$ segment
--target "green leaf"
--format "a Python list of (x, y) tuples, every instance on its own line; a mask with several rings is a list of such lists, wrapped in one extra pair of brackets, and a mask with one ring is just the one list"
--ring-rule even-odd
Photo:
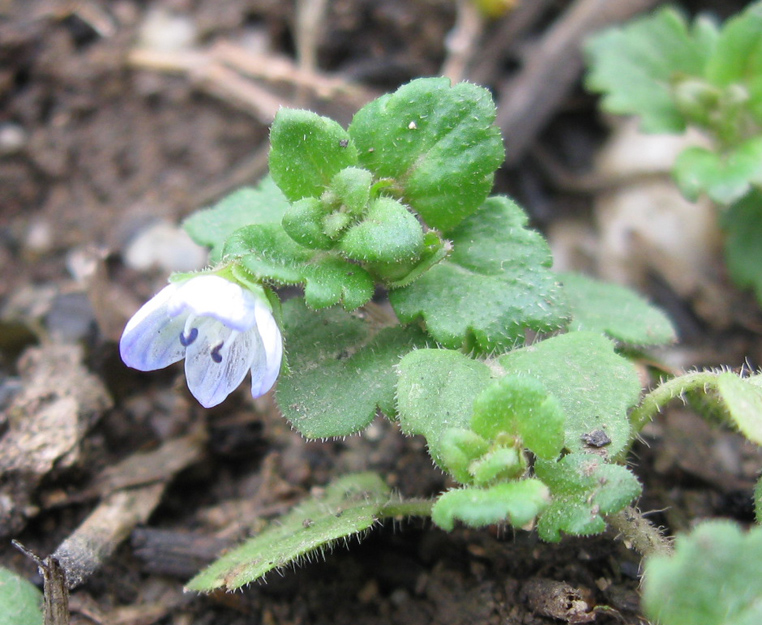
[(448, 231), (477, 209), (492, 189), (494, 174), (504, 157), (499, 129), (493, 125), (496, 114), (495, 106), (487, 89), (468, 83), (461, 83), (451, 86), (448, 78), (427, 78), (416, 80), (370, 103), (358, 111), (349, 127), (349, 133), (357, 146), (360, 165), (369, 170), (378, 178), (394, 179), (393, 187), (430, 227)]
[(43, 596), (38, 588), (25, 579), (17, 575), (4, 567), (0, 567), (0, 612), (3, 616), (3, 625), (43, 625), (43, 613), (41, 608)]
[(277, 113), (272, 126), (270, 137), (271, 145), (269, 164), (272, 177), (288, 199), (294, 201), (306, 197), (320, 197), (335, 175), (343, 169), (357, 164), (357, 149), (347, 133), (337, 122), (308, 111), (282, 108)]
[(415, 328), (394, 327), (379, 329), (354, 316), (335, 308), (316, 313), (307, 309), (299, 298), (284, 302), (283, 309), (285, 343), (288, 351), (290, 374), (280, 378), (275, 397), (283, 414), (302, 435), (309, 438), (323, 438), (349, 435), (365, 428), (375, 417), (379, 409), (389, 417), (395, 414), (396, 365), (401, 357), (424, 342), (424, 336)]
[(526, 526), (547, 506), (549, 499), (548, 488), (536, 478), (517, 481), (505, 482), (486, 488), (467, 487), (447, 491), (439, 497), (432, 510), (432, 520), (440, 527), (449, 531), (453, 529), (456, 519), (471, 527), (482, 527), (488, 525), (507, 522), (516, 527)]
[(448, 348), (477, 347), (484, 351), (510, 348), (523, 341), (525, 330), (548, 331), (559, 329), (567, 322), (563, 294), (549, 268), (552, 260), (548, 246), (540, 234), (526, 227), (527, 219), (523, 211), (507, 197), (492, 197), (475, 213), (450, 234), (454, 249), (451, 256), (433, 267), (408, 287), (397, 289), (390, 293), (390, 301), (401, 321), (407, 324), (422, 316), (428, 333), (440, 343)]
[(451, 428), (468, 429), (471, 421), (474, 400), (481, 390), (489, 384), (491, 373), (489, 367), (482, 362), (468, 358), (459, 352), (441, 349), (419, 349), (406, 355), (398, 364), (397, 403), (398, 417), (402, 431), (408, 435), (421, 434), (427, 439), (430, 453), (439, 466), (448, 471), (442, 452), (442, 435)]
[(348, 167), (338, 172), (334, 177), (324, 197), (327, 203), (334, 204), (336, 208), (345, 208), (350, 214), (361, 215), (365, 212), (370, 197), (373, 181), (371, 172), (364, 169), (353, 167)]
[(346, 310), (353, 310), (369, 301), (374, 291), (373, 279), (364, 269), (336, 255), (306, 248), (295, 242), (285, 231), (280, 224), (270, 224), (262, 226), (251, 226), (237, 230), (228, 240), (224, 249), (224, 257), (228, 260), (236, 260), (258, 280), (283, 285), (305, 284), (305, 301), (310, 308), (319, 309), (329, 307), (340, 303)]
[(673, 170), (674, 177), (683, 194), (691, 200), (696, 200), (702, 193), (706, 193), (711, 199), (720, 204), (728, 205), (738, 200), (748, 193), (752, 185), (762, 186), (762, 137), (758, 136), (747, 140), (720, 154), (701, 147), (692, 147), (685, 150), (677, 157)]
[(538, 478), (547, 485), (553, 496), (552, 502), (539, 517), (538, 532), (543, 541), (555, 542), (561, 539), (561, 532), (574, 535), (593, 535), (605, 530), (605, 522), (602, 516), (619, 512), (641, 494), (641, 487), (637, 479), (626, 467), (607, 463), (598, 455), (586, 453), (572, 453), (556, 461), (538, 460), (535, 464), (535, 471)]
[(420, 223), (400, 202), (387, 197), (381, 197), (371, 203), (367, 213), (364, 218), (345, 232), (339, 243), (339, 249), (350, 258), (371, 263), (411, 263), (417, 261), (423, 251), (424, 237)]
[(749, 440), (762, 447), (762, 376), (758, 375), (747, 378), (741, 378), (734, 373), (727, 372), (717, 375), (717, 389), (731, 423)]
[(709, 58), (706, 69), (706, 76), (710, 81), (719, 86), (725, 86), (750, 79), (759, 78), (762, 73), (762, 38), (760, 34), (762, 30), (762, 4), (757, 2), (748, 7), (744, 12), (731, 18), (724, 24), (712, 55)]
[(758, 301), (762, 306), (762, 191), (754, 189), (739, 201), (732, 205), (723, 217), (723, 222), (727, 235), (725, 241), (725, 257), (728, 273), (735, 284), (739, 287), (753, 289)]
[(569, 331), (591, 331), (603, 333), (625, 346), (652, 346), (673, 343), (677, 337), (673, 326), (665, 314), (632, 291), (622, 286), (596, 280), (581, 274), (563, 273), (558, 276), (563, 284), (571, 312), (572, 320), (568, 327)]
[(291, 238), (300, 245), (313, 249), (332, 249), (336, 242), (325, 234), (323, 226), (323, 221), (326, 215), (322, 202), (316, 198), (308, 197), (297, 201), (290, 205), (283, 217), (282, 227)]
[(523, 445), (538, 456), (547, 459), (558, 457), (564, 443), (564, 428), (565, 418), (563, 409), (556, 398), (549, 395), (540, 382), (534, 378), (507, 375), (492, 384), (479, 394), (474, 403), (471, 426), (474, 431), (489, 440), (495, 440), (502, 434), (520, 438)]
[(708, 20), (700, 19), (690, 28), (683, 15), (673, 8), (664, 7), (650, 15), (632, 21), (622, 27), (610, 28), (589, 38), (585, 48), (589, 69), (585, 84), (589, 90), (603, 94), (601, 109), (613, 114), (631, 114), (640, 116), (642, 129), (647, 132), (682, 132), (685, 128), (685, 119), (673, 99), (672, 84), (678, 79), (691, 76), (702, 77), (707, 61), (711, 57), (718, 35), (716, 28)]
[[(626, 412), (638, 402), (641, 389), (637, 374), (631, 362), (615, 353), (613, 343), (598, 333), (581, 331), (553, 337), (502, 356), (497, 360), (507, 373), (536, 378), (548, 392), (558, 400), (566, 416), (564, 445), (568, 450), (578, 452), (595, 452), (613, 457), (627, 446), (630, 438), (630, 424)], [(601, 432), (611, 443), (592, 449), (589, 444), (590, 437)]]
[(735, 524), (728, 521), (713, 520), (700, 523), (690, 534), (677, 535), (675, 553), (670, 556), (659, 555), (646, 558), (643, 580), (643, 609), (650, 620), (668, 625), (755, 625), (762, 621), (762, 528), (756, 527), (745, 533)]
[(201, 245), (211, 247), (210, 262), (215, 263), (221, 259), (224, 244), (228, 237), (239, 228), (253, 224), (279, 223), (289, 205), (288, 201), (271, 177), (267, 176), (255, 187), (244, 187), (230, 194), (213, 206), (194, 213), (184, 221), (183, 226), (194, 241)]
[(489, 443), (473, 431), (463, 428), (453, 427), (445, 430), (439, 438), (438, 451), (441, 463), (456, 480), (463, 484), (470, 484), (474, 481), (470, 468), (471, 464), (489, 451)]
[(489, 451), (480, 458), (472, 462), (468, 469), (473, 478), (472, 482), (479, 486), (487, 486), (495, 482), (500, 482), (517, 479), (523, 475), (527, 468), (527, 461), (524, 452), (510, 445), (509, 447), (496, 447)]
[[(396, 289), (408, 286), (422, 276), (432, 267), (446, 258), (450, 248), (449, 242), (444, 241), (436, 231), (431, 230), (423, 236), (423, 247), (419, 262), (410, 268), (408, 264), (395, 263), (391, 266), (380, 266), (378, 270), (379, 274), (384, 276), (388, 289)], [(397, 272), (395, 277), (393, 271)]]
[(389, 489), (377, 475), (372, 473), (361, 473), (346, 476), (329, 485), (323, 492), (306, 501), (271, 525), (261, 533), (225, 555), (195, 577), (186, 585), (189, 591), (210, 592), (216, 589), (234, 590), (260, 579), (270, 572), (303, 562), (315, 553), (323, 554), (339, 540), (352, 536), (359, 538), (375, 524), (380, 513), (391, 498)]

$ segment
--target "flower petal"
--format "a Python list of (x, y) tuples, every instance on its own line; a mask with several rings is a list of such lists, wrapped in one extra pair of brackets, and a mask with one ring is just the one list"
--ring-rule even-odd
[(185, 349), (179, 341), (179, 335), (183, 329), (185, 315), (173, 318), (168, 313), (168, 305), (178, 289), (178, 285), (170, 284), (143, 305), (127, 323), (120, 341), (120, 352), (122, 360), (128, 366), (143, 371), (149, 371), (164, 368), (182, 359), (185, 354)]
[(258, 302), (255, 311), (257, 330), (263, 345), (265, 358), (262, 366), (256, 368), (256, 362), (252, 367), (252, 396), (256, 398), (268, 392), (274, 384), (280, 372), (283, 350), (282, 336), (278, 326), (271, 312), (265, 305)]
[(234, 390), (239, 386), (257, 358), (263, 358), (264, 352), (259, 336), (255, 329), (242, 333), (232, 332), (217, 321), (208, 318), (200, 319), (198, 338), (186, 350), (185, 372), (189, 389), (202, 406), (210, 408), (219, 404)]
[(244, 332), (252, 328), (255, 323), (254, 313), (257, 301), (256, 296), (250, 291), (233, 282), (215, 275), (199, 275), (178, 284), (178, 288), (176, 293), (169, 303), (169, 316), (189, 314), (214, 318), (227, 326), (240, 332)]

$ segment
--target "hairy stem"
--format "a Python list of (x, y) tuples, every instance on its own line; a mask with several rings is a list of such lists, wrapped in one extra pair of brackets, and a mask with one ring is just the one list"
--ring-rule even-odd
[(430, 517), (434, 501), (431, 499), (411, 499), (405, 500), (391, 501), (383, 506), (379, 514), (379, 518), (392, 518), (417, 517)]
[(678, 397), (682, 397), (685, 393), (696, 390), (701, 390), (705, 392), (716, 383), (717, 374), (713, 372), (696, 372), (674, 378), (657, 387), (644, 396), (640, 404), (630, 414), (630, 422), (632, 427), (633, 437), (637, 436), (646, 424), (651, 421), (658, 412), (671, 400)]
[(655, 526), (643, 516), (641, 512), (634, 508), (628, 507), (618, 513), (605, 517), (608, 524), (619, 532), (626, 543), (645, 557), (653, 555), (670, 555), (673, 551), (672, 542)]

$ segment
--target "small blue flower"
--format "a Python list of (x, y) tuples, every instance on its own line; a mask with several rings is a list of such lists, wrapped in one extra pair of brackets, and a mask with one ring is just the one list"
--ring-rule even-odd
[(236, 283), (215, 275), (199, 275), (185, 281), (168, 285), (144, 305), (128, 322), (120, 341), (120, 354), (126, 365), (142, 371), (150, 371), (166, 367), (185, 358), (185, 371), (189, 389), (202, 406), (208, 408), (218, 405), (242, 382), (250, 369), (252, 376), (252, 395), (256, 398), (267, 392), (273, 385), (280, 371), (282, 356), (282, 337), (269, 305), (265, 299)]

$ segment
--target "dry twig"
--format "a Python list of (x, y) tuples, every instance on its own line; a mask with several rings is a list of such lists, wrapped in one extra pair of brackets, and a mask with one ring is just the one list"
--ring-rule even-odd
[(527, 148), (547, 121), (556, 111), (578, 77), (583, 67), (581, 48), (584, 39), (595, 31), (611, 24), (625, 20), (655, 4), (657, 0), (576, 0), (546, 33), (540, 42), (530, 50), (523, 70), (500, 90), (497, 122), (506, 138), (506, 164), (513, 165), (523, 156)]

